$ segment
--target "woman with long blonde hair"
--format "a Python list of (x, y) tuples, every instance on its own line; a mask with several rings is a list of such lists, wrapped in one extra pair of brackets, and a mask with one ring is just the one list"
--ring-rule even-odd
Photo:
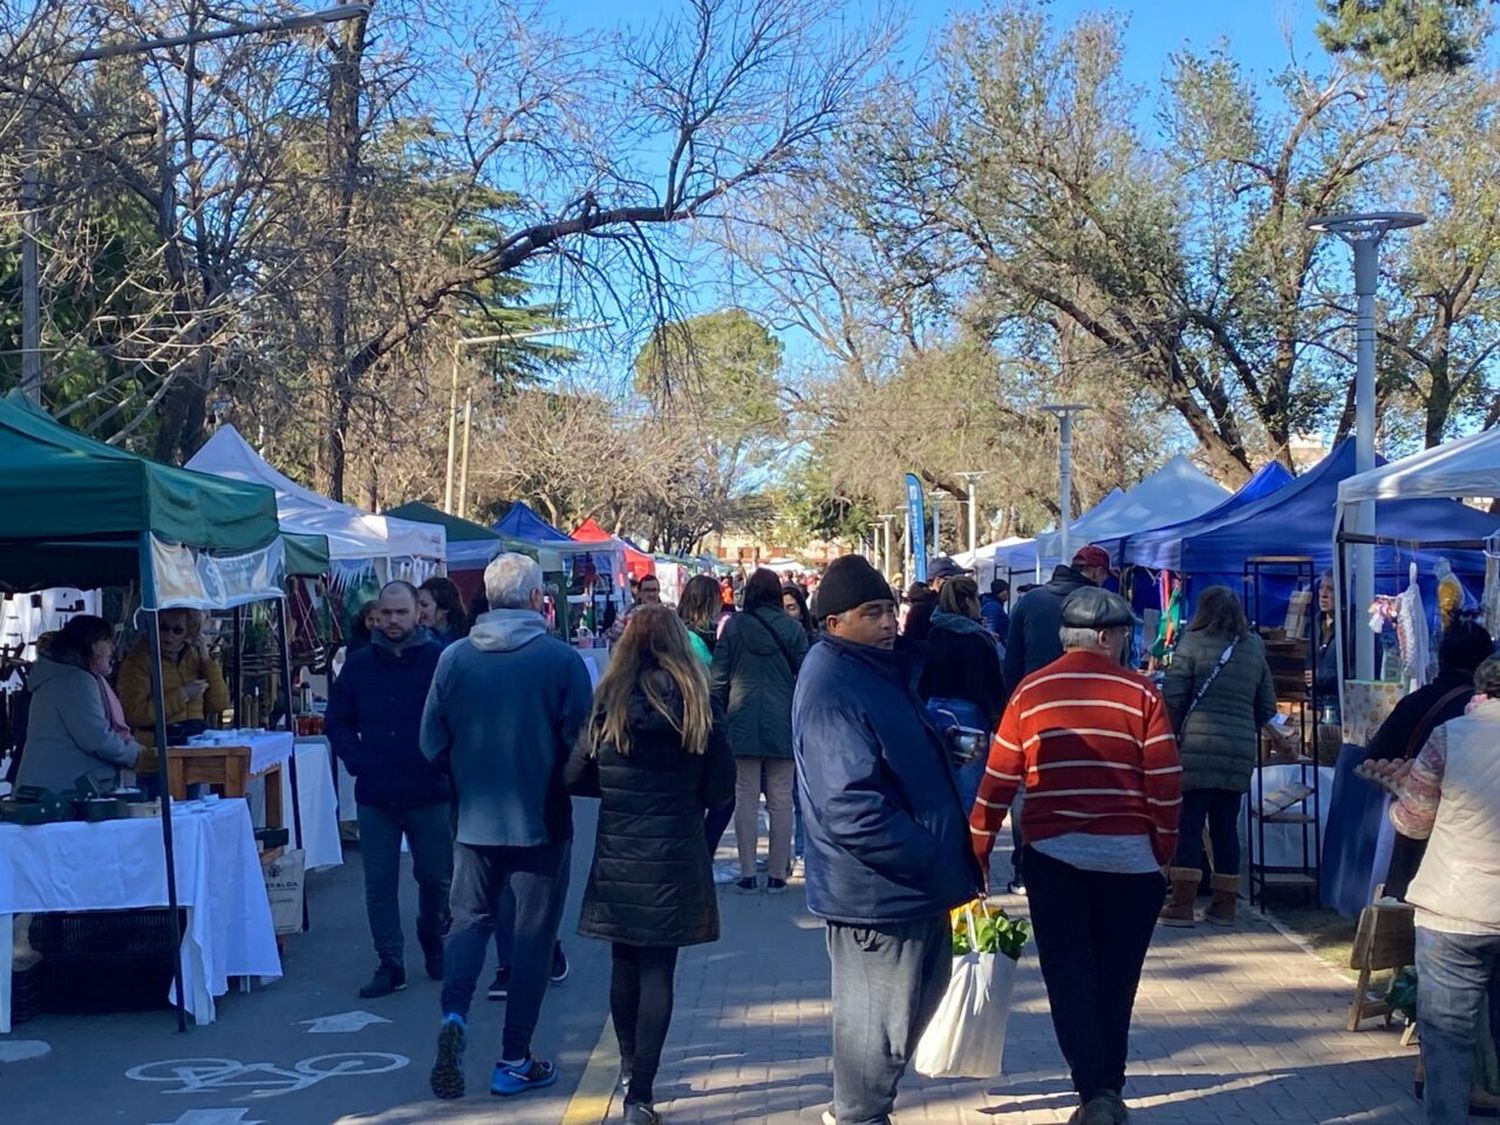
[(672, 1012), (674, 968), (680, 947), (716, 941), (719, 935), (717, 901), (703, 827), (705, 810), (726, 804), (734, 793), (735, 771), (722, 712), (711, 698), (706, 670), (692, 649), (687, 629), (671, 608), (644, 604), (633, 614), (597, 687), (590, 722), (567, 767), (567, 783), (575, 795), (600, 797), (601, 803), (593, 862), (582, 906), (579, 932), (612, 944), (611, 1009), (626, 1084), (625, 1121), (653, 1125), (661, 1120), (654, 1108), (653, 1086)]

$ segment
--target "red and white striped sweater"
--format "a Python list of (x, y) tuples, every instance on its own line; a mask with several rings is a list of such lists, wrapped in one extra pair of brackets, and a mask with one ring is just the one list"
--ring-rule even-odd
[(1150, 835), (1157, 860), (1166, 866), (1175, 852), (1181, 801), (1181, 769), (1176, 741), (1164, 702), (1152, 683), (1099, 652), (1075, 649), (1023, 679), (1011, 696), (992, 742), (986, 769), (971, 816), (972, 845), (985, 871), (998, 833), (1024, 777), (1026, 795), (1021, 822), (1023, 838), (1027, 843), (1075, 832), (1105, 835)]

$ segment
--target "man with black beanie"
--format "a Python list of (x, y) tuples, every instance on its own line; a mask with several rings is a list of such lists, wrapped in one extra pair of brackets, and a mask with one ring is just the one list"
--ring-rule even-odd
[(809, 911), (825, 920), (832, 974), (834, 1098), (823, 1120), (843, 1125), (878, 1125), (889, 1121), (900, 1078), (947, 985), (952, 960), (948, 910), (980, 894), (981, 882), (947, 749), (926, 720), (903, 657), (895, 651), (895, 605), (887, 582), (863, 556), (845, 556), (831, 563), (817, 593), (813, 612), (825, 628), (825, 640), (811, 649), (801, 668), (792, 709), (797, 778), (806, 827), (806, 880)]

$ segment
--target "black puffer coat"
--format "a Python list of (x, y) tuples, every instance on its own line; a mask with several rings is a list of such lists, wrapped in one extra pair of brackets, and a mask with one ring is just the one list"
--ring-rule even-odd
[(719, 936), (717, 899), (704, 832), (704, 811), (733, 801), (735, 769), (721, 708), (714, 706), (714, 728), (704, 754), (684, 753), (677, 730), (638, 693), (631, 703), (632, 746), (628, 757), (606, 744), (594, 756), (582, 745), (574, 751), (565, 776), (574, 795), (601, 797), (594, 857), (582, 906), (579, 931), (583, 935), (634, 946), (683, 946), (716, 941)]

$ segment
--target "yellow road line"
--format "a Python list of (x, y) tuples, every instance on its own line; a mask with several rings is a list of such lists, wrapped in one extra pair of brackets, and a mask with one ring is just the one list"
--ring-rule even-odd
[(599, 1039), (591, 1053), (583, 1074), (563, 1116), (561, 1125), (599, 1125), (607, 1119), (617, 1087), (620, 1063), (618, 1047), (610, 1020), (607, 1016)]

